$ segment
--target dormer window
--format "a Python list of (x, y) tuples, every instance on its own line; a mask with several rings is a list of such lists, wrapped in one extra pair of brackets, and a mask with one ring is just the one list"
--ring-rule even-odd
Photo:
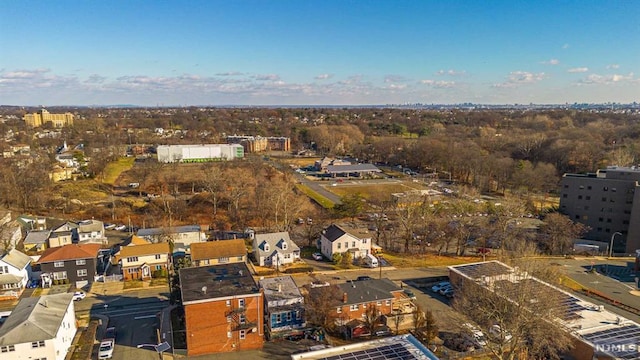
[(286, 242), (287, 241), (282, 241), (281, 247), (283, 250), (287, 250), (287, 246), (288, 246)]
[(264, 251), (270, 251), (270, 248), (268, 243), (266, 242), (265, 241), (263, 247)]

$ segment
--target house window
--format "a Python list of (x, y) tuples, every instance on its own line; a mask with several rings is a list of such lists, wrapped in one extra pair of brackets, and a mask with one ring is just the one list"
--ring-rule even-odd
[(292, 319), (292, 314), (291, 312), (287, 312), (287, 321), (291, 321)]
[(162, 265), (156, 265), (155, 268), (155, 270), (162, 270)]
[(210, 263), (209, 259), (204, 259), (206, 260), (202, 260), (201, 263), (204, 265), (209, 265)]
[(391, 300), (386, 300), (385, 303), (386, 306), (390, 306), (391, 304)]
[(377, 301), (376, 304), (378, 307), (381, 306), (382, 306), (382, 302), (381, 301)]
[(361, 240), (363, 244), (366, 244), (367, 243), (367, 239), (363, 239)]
[(283, 242), (282, 244), (282, 248), (283, 250), (287, 250), (287, 246), (288, 246), (286, 242)]
[(243, 256), (238, 256), (237, 259), (237, 261), (243, 261)]
[(357, 311), (359, 309), (359, 305), (357, 304), (352, 305), (350, 307), (350, 311)]
[(341, 249), (341, 243), (338, 243), (337, 245), (337, 249)]
[(136, 273), (138, 272), (138, 268), (130, 268), (126, 270), (129, 272), (127, 273), (131, 274)]
[(67, 273), (66, 271), (62, 271), (60, 272), (54, 272), (53, 275), (53, 279), (56, 280), (62, 280), (67, 279)]
[(245, 324), (246, 322), (246, 316), (244, 314), (240, 314), (239, 317), (239, 324)]
[(86, 259), (77, 259), (76, 261), (76, 265), (86, 265)]
[(290, 259), (291, 257), (291, 255), (289, 254), (284, 254), (284, 258), (286, 259)]
[(344, 244), (345, 249), (348, 249), (348, 241), (345, 241)]
[(156, 254), (155, 257), (156, 260), (160, 260), (161, 259), (161, 255), (160, 254)]
[(301, 312), (302, 311), (298, 310), (296, 312), (296, 318), (297, 320), (301, 319)]
[(64, 262), (62, 261), (55, 261), (54, 263), (54, 267), (64, 267)]
[(279, 313), (277, 314), (276, 315), (276, 323), (280, 323), (282, 321), (281, 314)]
[(7, 273), (9, 273), (8, 266), (0, 266), (0, 274)]
[(10, 345), (8, 346), (4, 346), (0, 347), (0, 352), (4, 353), (8, 352), (12, 352), (15, 351), (15, 347), (14, 345)]
[(32, 342), (31, 345), (32, 348), (44, 347), (45, 346), (45, 342), (43, 341), (39, 341), (35, 342)]
[(138, 261), (138, 257), (136, 256), (132, 257), (127, 257), (127, 262), (136, 262)]
[(366, 302), (364, 305), (363, 303), (363, 310), (366, 310), (367, 306)]
[(337, 307), (336, 310), (337, 313), (342, 313), (342, 307)]
[(227, 257), (222, 257), (218, 259), (218, 262), (221, 263), (227, 263), (229, 262), (229, 258)]
[(228, 331), (227, 333), (227, 337), (230, 338), (232, 337), (232, 332)]
[(352, 248), (355, 248), (356, 246), (356, 242), (354, 241), (352, 241)]
[(246, 331), (244, 330), (240, 330), (240, 340), (244, 340), (246, 337)]
[(231, 300), (226, 300), (226, 306), (229, 307), (231, 306)]
[(78, 269), (77, 272), (77, 276), (82, 277), (87, 276), (87, 269)]
[(238, 306), (241, 308), (245, 307), (245, 299), (239, 299), (238, 302)]

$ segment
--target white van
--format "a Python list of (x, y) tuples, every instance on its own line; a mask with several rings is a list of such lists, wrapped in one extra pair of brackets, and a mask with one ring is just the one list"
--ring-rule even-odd
[(378, 260), (375, 256), (371, 254), (367, 254), (364, 259), (363, 262), (365, 267), (374, 268), (378, 267), (379, 265)]

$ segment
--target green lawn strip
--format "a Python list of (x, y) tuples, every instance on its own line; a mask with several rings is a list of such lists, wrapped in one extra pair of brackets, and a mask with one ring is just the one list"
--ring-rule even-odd
[(110, 163), (106, 166), (103, 172), (103, 183), (113, 185), (122, 172), (126, 171), (132, 168), (135, 161), (135, 157), (125, 157), (117, 159), (119, 160)]
[(312, 190), (312, 189), (307, 186), (299, 184), (295, 187), (307, 196), (318, 203), (318, 204), (327, 209), (329, 209), (333, 208), (334, 204), (332, 201), (325, 197)]

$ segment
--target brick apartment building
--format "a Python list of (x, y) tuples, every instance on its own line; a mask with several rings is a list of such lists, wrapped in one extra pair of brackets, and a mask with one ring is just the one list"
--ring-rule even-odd
[(256, 349), (262, 348), (264, 340), (264, 304), (263, 293), (253, 279), (245, 263), (231, 263), (210, 266), (187, 268), (181, 269), (179, 273), (185, 317), (187, 349), (188, 356)]

